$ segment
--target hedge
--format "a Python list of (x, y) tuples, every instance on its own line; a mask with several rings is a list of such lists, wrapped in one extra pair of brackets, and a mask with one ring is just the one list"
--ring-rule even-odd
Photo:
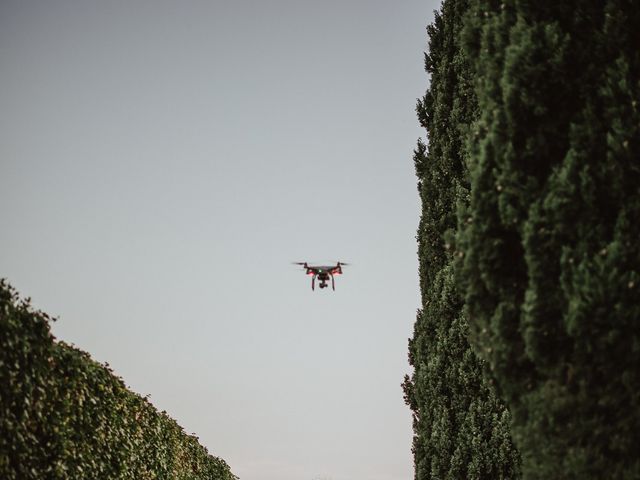
[(121, 379), (113, 374), (109, 367), (92, 360), (89, 354), (63, 342), (56, 341), (51, 333), (49, 324), (52, 319), (46, 314), (32, 309), (28, 299), (21, 300), (13, 288), (4, 280), (0, 280), (0, 478), (8, 480), (49, 479), (209, 479), (236, 480), (225, 461), (209, 454), (194, 436), (187, 435), (181, 427), (164, 412), (160, 412), (145, 398), (129, 390)]

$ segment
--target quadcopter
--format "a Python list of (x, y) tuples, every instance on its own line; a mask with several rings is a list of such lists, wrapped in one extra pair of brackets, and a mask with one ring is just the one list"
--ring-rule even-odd
[(315, 283), (316, 277), (319, 281), (319, 288), (322, 289), (328, 287), (327, 283), (331, 278), (331, 285), (333, 290), (335, 290), (335, 280), (334, 276), (342, 274), (342, 267), (349, 264), (343, 262), (339, 262), (334, 266), (314, 266), (310, 265), (306, 262), (294, 262), (294, 264), (303, 266), (306, 271), (306, 275), (312, 275), (311, 289), (315, 291)]

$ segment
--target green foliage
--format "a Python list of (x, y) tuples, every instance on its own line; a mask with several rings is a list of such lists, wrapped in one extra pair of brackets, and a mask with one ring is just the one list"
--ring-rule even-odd
[(51, 479), (126, 479), (231, 480), (235, 479), (224, 461), (213, 456), (164, 412), (160, 413), (144, 398), (131, 392), (108, 368), (93, 361), (88, 354), (62, 342), (55, 342), (49, 330), (49, 318), (45, 313), (32, 311), (28, 301), (20, 301), (15, 292), (4, 280), (0, 280), (0, 478), (8, 480)]
[(478, 114), (470, 67), (460, 43), (462, 20), (468, 8), (467, 0), (446, 0), (428, 31), (430, 41), (425, 63), (427, 72), (431, 74), (430, 88), (417, 107), (418, 119), (428, 133), (429, 145), (419, 142), (414, 157), (422, 206), (422, 214), (418, 231), (418, 249), (422, 298), (422, 309), (418, 313), (413, 336), (409, 345), (409, 360), (414, 369), (413, 377), (404, 379), (405, 399), (413, 411), (414, 427), (413, 449), (416, 479), (519, 479), (519, 457), (511, 441), (509, 430), (509, 414), (483, 376), (482, 363), (468, 345), (468, 321), (463, 311), (463, 303), (454, 278), (454, 241), (459, 204), (467, 204), (469, 195), (465, 140), (470, 126)]
[(472, 342), (490, 367), (491, 375), (513, 416), (513, 435), (523, 458), (523, 476), (528, 479), (640, 478), (640, 322), (640, 220), (640, 4), (630, 1), (473, 1), (464, 32), (464, 48), (474, 67), (480, 115), (472, 128), (468, 162), (471, 184), (471, 203), (459, 211), (457, 247), (464, 256), (457, 267), (459, 284), (464, 292)]

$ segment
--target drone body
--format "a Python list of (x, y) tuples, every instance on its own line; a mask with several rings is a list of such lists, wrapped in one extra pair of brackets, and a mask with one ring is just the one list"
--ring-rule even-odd
[(303, 266), (307, 275), (312, 276), (311, 288), (315, 291), (315, 282), (317, 277), (319, 284), (319, 288), (322, 289), (328, 287), (327, 283), (330, 279), (332, 288), (335, 291), (335, 275), (342, 275), (342, 267), (348, 264), (341, 262), (337, 262), (336, 265), (328, 266), (316, 266), (310, 265), (306, 262), (295, 262), (295, 264)]

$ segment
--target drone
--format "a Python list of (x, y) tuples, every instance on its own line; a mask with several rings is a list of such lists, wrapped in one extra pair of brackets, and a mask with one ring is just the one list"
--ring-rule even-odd
[(315, 285), (316, 277), (319, 281), (319, 288), (322, 289), (328, 287), (327, 283), (331, 278), (331, 285), (333, 290), (335, 291), (335, 280), (334, 276), (343, 274), (342, 267), (349, 264), (342, 262), (337, 262), (335, 266), (316, 266), (310, 265), (306, 262), (294, 262), (294, 264), (303, 266), (306, 271), (306, 275), (312, 276), (311, 286), (312, 290), (315, 290)]

